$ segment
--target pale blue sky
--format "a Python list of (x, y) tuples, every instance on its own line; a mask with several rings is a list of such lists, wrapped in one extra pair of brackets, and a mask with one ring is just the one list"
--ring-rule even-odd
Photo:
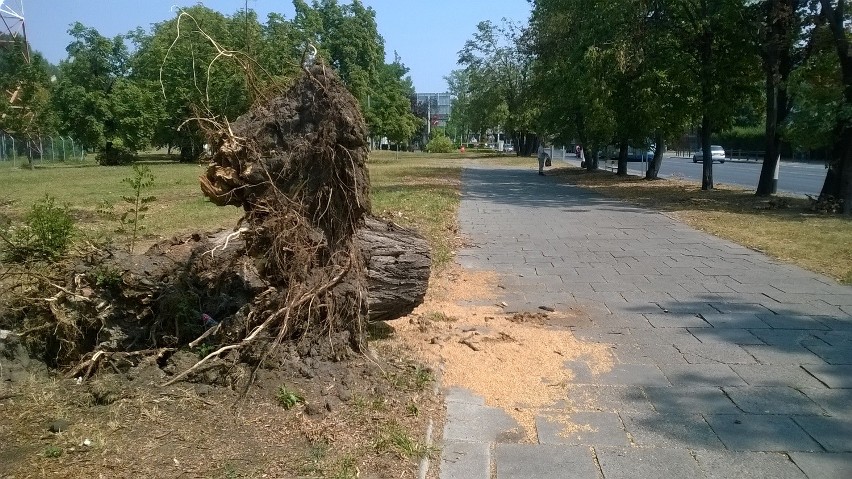
[[(410, 71), (417, 92), (438, 92), (446, 90), (446, 83), (442, 78), (457, 67), (457, 54), (466, 40), (470, 39), (478, 22), (484, 20), (498, 21), (502, 18), (524, 22), (529, 18), (530, 6), (527, 0), (361, 0), (376, 11), (379, 33), (384, 37), (389, 61), (396, 50)], [(97, 29), (102, 35), (111, 36), (124, 33), (138, 26), (149, 29), (151, 24), (174, 17), (172, 5), (189, 6), (200, 3), (226, 14), (231, 14), (244, 7), (244, 0), (23, 0), (28, 38), (35, 49), (41, 51), (50, 62), (57, 63), (66, 57), (65, 48), (70, 40), (67, 31), (70, 24), (76, 21)], [(260, 20), (265, 21), (267, 13), (274, 11), (284, 14), (288, 19), (293, 17), (292, 0), (248, 0), (248, 7), (256, 11)]]

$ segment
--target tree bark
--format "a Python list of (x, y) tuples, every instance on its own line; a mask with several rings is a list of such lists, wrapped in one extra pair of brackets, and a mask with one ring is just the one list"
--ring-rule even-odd
[(619, 143), (619, 151), (617, 173), (618, 176), (627, 176), (628, 145), (627, 139), (622, 139)]
[(648, 168), (646, 172), (646, 179), (651, 180), (658, 179), (665, 147), (663, 138), (661, 133), (659, 131), (655, 133), (655, 147), (654, 154), (648, 165)]
[(397, 319), (408, 314), (417, 306), (421, 304), (427, 289), (431, 266), (430, 250), (427, 241), (422, 236), (392, 223), (368, 217), (365, 226), (358, 231), (356, 236), (366, 260), (368, 279), (368, 300), (369, 308), (368, 319), (372, 321)]
[[(713, 167), (710, 139), (712, 128), (709, 110), (712, 102), (712, 57), (713, 33), (709, 25), (703, 23), (700, 48), (700, 75), (702, 112), (701, 139), (703, 155), (702, 190), (712, 190), (714, 187), (712, 171)], [(701, 1), (702, 18), (708, 18), (708, 1)]]
[[(829, 171), (826, 177), (821, 197), (831, 196), (843, 201), (842, 212), (847, 215), (852, 214), (852, 126), (847, 118), (840, 118), (837, 127), (838, 133), (836, 142), (832, 150), (832, 157), (829, 163)], [(820, 0), (822, 12), (825, 16), (830, 27), (841, 67), (842, 79), (844, 86), (844, 99), (847, 105), (852, 105), (852, 53), (846, 31), (844, 20), (845, 0), (838, 0), (835, 8), (831, 0)]]
[(772, 0), (767, 7), (766, 26), (768, 30), (763, 55), (766, 78), (766, 150), (756, 191), (757, 196), (768, 196), (775, 193), (777, 185), (775, 174), (780, 157), (780, 147), (781, 141), (779, 127), (785, 120), (789, 113), (789, 103), (786, 85), (793, 68), (792, 51), (792, 32), (799, 0)]

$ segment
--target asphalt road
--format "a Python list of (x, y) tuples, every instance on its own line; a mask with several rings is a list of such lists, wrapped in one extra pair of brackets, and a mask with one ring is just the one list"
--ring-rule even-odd
[[(802, 196), (807, 195), (818, 195), (825, 179), (826, 170), (823, 164), (811, 164), (792, 162), (782, 162), (779, 173), (778, 191)], [(762, 163), (754, 161), (737, 161), (727, 160), (724, 164), (714, 163), (713, 172), (714, 183), (721, 183), (756, 188), (760, 174)], [(701, 181), (703, 164), (699, 163), (693, 163), (691, 158), (678, 157), (665, 155), (660, 172), (660, 177), (674, 177)], [(627, 165), (629, 173), (635, 175), (644, 175), (644, 163), (631, 162)], [(573, 164), (579, 165), (579, 161), (572, 154), (565, 159)], [(561, 151), (557, 150), (553, 152), (556, 159), (561, 158)]]
[[(811, 164), (792, 162), (782, 162), (779, 171), (778, 191), (800, 195), (818, 195), (822, 187), (826, 174), (826, 168), (821, 164)], [(724, 183), (756, 188), (759, 179), (762, 163), (753, 161), (734, 161), (728, 160), (724, 164), (714, 163), (713, 168), (714, 183)], [(693, 179), (700, 181), (703, 167), (701, 163), (693, 163), (691, 159), (687, 159), (676, 157), (665, 157), (660, 171), (661, 175), (668, 177), (675, 176)]]

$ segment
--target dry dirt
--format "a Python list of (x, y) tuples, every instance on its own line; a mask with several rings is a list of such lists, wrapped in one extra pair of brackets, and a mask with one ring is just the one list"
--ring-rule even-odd
[[(371, 344), (376, 353), (340, 363), (293, 357), (294, 351), (286, 351), (258, 373), (258, 381), (243, 401), (227, 381), (248, 371), (211, 369), (195, 381), (161, 389), (162, 380), (194, 363), (199, 352), (180, 352), (160, 366), (151, 360), (128, 370), (104, 374), (78, 385), (74, 379), (49, 374), (41, 367), (0, 359), (0, 478), (57, 477), (222, 477), (321, 477), (360, 478), (416, 477), (420, 456), (438, 457), (439, 449), (425, 444), (423, 435), (432, 420), (436, 436), (441, 435), (443, 410), (432, 378), (439, 376), (442, 387), (461, 386), (485, 398), (486, 404), (503, 409), (522, 425), (518, 435), (526, 441), (536, 440), (534, 416), (569, 395), (572, 376), (562, 365), (567, 361), (585, 361), (594, 372), (608, 371), (614, 361), (606, 345), (579, 342), (570, 330), (582, 314), (576, 311), (505, 314), (499, 301), (496, 275), (451, 267), (433, 276), (425, 303), (407, 317), (373, 327)], [(288, 410), (282, 405), (288, 391), (305, 399)], [(57, 420), (67, 420), (67, 429), (58, 434), (47, 430)], [(567, 419), (562, 421), (566, 433), (586, 428)], [(429, 477), (438, 476), (434, 460)]]
[[(425, 302), (404, 322), (395, 323), (397, 338), (441, 372), (441, 382), (444, 387), (459, 386), (485, 398), (486, 405), (502, 408), (521, 425), (524, 431), (517, 431), (530, 443), (537, 437), (534, 418), (541, 410), (552, 406), (569, 394), (571, 374), (564, 366), (565, 361), (584, 361), (594, 373), (604, 372), (612, 368), (613, 358), (607, 345), (578, 341), (569, 328), (579, 319), (579, 312), (528, 312), (520, 314), (505, 314), (497, 296), (497, 277), (491, 273), (466, 270), (456, 266), (434, 279)], [(566, 430), (580, 428), (568, 420), (565, 424)]]
[[(231, 386), (221, 383), (225, 378), (248, 373), (241, 364), (228, 371), (210, 370), (201, 377), (205, 382), (179, 383), (171, 387), (158, 386), (170, 375), (196, 362), (198, 353), (180, 352), (163, 365), (147, 362), (121, 373), (104, 373), (84, 382), (48, 373), (44, 367), (20, 357), (13, 361), (0, 353), (0, 478), (126, 478), (149, 477), (212, 478), (285, 478), (312, 477), (355, 478), (416, 477), (420, 457), (436, 453), (423, 442), (429, 419), (438, 420), (441, 413), (439, 400), (433, 393), (432, 373), (410, 360), (406, 351), (391, 339), (374, 339), (375, 354), (337, 363), (283, 355), (258, 372), (257, 381), (243, 400)], [(58, 434), (48, 429), (58, 421), (66, 423)]]

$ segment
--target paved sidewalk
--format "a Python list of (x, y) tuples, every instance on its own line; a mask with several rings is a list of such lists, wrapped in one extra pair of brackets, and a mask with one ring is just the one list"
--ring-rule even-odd
[[(565, 364), (575, 375), (564, 402), (536, 418), (538, 443), (521, 445), (509, 431), (517, 426), (505, 412), (490, 407), (468, 391), (453, 388), (447, 392), (447, 421), (440, 467), (442, 479), (659, 478), (852, 478), (852, 288), (688, 227), (661, 214), (604, 198), (528, 169), (467, 168), (464, 173), (464, 193), (459, 212), (462, 231), (477, 247), (461, 251), (457, 258), (464, 267), (500, 273), (508, 310), (536, 310), (539, 305), (586, 310), (589, 317), (573, 330), (579, 339), (612, 345), (616, 363), (609, 373), (594, 375), (582, 364)], [(575, 434), (564, 434), (555, 419), (567, 416), (573, 423), (590, 426)]]

